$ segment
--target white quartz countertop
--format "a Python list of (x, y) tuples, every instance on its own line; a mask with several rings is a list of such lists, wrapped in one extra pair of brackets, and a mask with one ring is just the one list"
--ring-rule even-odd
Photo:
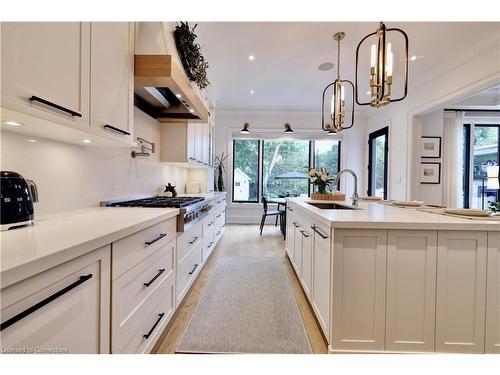
[[(356, 207), (352, 206), (350, 200), (342, 201), (319, 201), (301, 198), (290, 198), (291, 205), (297, 205), (299, 209), (306, 210), (308, 214), (318, 218), (323, 222), (330, 223), (333, 228), (356, 228), (419, 229), (466, 230), (477, 230), (500, 231), (500, 221), (488, 220), (473, 220), (425, 212), (420, 211), (414, 208), (403, 208), (385, 205), (375, 202), (359, 202), (359, 206)], [(319, 203), (335, 203), (357, 209), (322, 209), (308, 204), (308, 202)]]
[(179, 214), (179, 209), (174, 208), (104, 207), (92, 208), (70, 211), (40, 217), (35, 220), (35, 225), (0, 232), (1, 241), (0, 262), (0, 283), (2, 287), (9, 285), (74, 258), (123, 238), (131, 234)]

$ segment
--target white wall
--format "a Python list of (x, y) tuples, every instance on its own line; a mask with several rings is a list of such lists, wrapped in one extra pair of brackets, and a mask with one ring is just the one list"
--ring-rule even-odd
[[(244, 122), (250, 122), (250, 129), (263, 129), (280, 131), (284, 130), (283, 124), (289, 122), (294, 130), (313, 131), (321, 132), (321, 115), (319, 111), (250, 111), (223, 110), (217, 109), (216, 132), (216, 154), (220, 155), (223, 151), (226, 154), (232, 152), (232, 145), (228, 141), (232, 129), (241, 129)], [(341, 159), (341, 168), (352, 168), (359, 176), (358, 184), (359, 194), (364, 196), (365, 189), (363, 169), (364, 145), (365, 122), (363, 117), (359, 115), (353, 128), (343, 132), (342, 136)], [(231, 165), (226, 165), (226, 172), (225, 181), (228, 193), (227, 221), (234, 223), (259, 223), (262, 213), (262, 204), (245, 203), (241, 204), (230, 204), (232, 194), (228, 173), (231, 173)], [(346, 179), (342, 178), (341, 185), (341, 190), (345, 191), (348, 196), (352, 195), (353, 183), (350, 176), (346, 176)]]
[(443, 61), (439, 76), (435, 71), (424, 77), (419, 77), (418, 82), (409, 81), (409, 94), (405, 100), (393, 103), (378, 109), (368, 109), (367, 118), (367, 129), (373, 129), (388, 125), (390, 129), (389, 152), (389, 169), (388, 190), (390, 199), (406, 199), (419, 196), (420, 192), (415, 180), (414, 166), (421, 161), (419, 150), (414, 150), (414, 141), (413, 116), (430, 112), (442, 106), (500, 82), (500, 35), (492, 35), (489, 40), (482, 40), (468, 50), (469, 55), (461, 60), (460, 65), (455, 61)]
[[(419, 123), (421, 127), (421, 136), (440, 137), (442, 138), (441, 154), (441, 158), (428, 158), (420, 159), (423, 162), (439, 162), (442, 166), (444, 146), (443, 128), (444, 110), (438, 110), (419, 117)], [(442, 178), (443, 174), (441, 173), (441, 184), (420, 184), (420, 176), (419, 169), (417, 169), (418, 173), (414, 177), (418, 179), (417, 181), (419, 192), (418, 198), (416, 191), (414, 198), (425, 201), (427, 203), (441, 205), (443, 202), (443, 183)], [(415, 142), (415, 153), (421, 156), (420, 142)], [(416, 161), (420, 160), (417, 157)]]
[[(125, 198), (137, 195), (155, 195), (168, 182), (176, 182), (178, 191), (183, 192), (188, 173), (187, 169), (172, 166), (158, 162), (159, 151), (149, 158), (138, 158), (134, 159), (130, 156), (131, 148), (102, 148), (91, 146), (80, 146), (42, 139), (35, 143), (26, 142), (29, 137), (9, 132), (2, 132), (1, 149), (2, 170), (16, 171), (26, 178), (32, 179), (37, 183), (40, 202), (35, 205), (35, 214), (44, 214), (73, 209), (97, 206), (101, 200)], [(135, 108), (135, 135), (152, 141), (159, 145), (159, 125), (156, 121)]]

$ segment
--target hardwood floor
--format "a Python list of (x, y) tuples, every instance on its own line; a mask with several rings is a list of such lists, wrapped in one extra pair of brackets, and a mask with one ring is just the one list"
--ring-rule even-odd
[(155, 353), (160, 354), (168, 354), (175, 353), (176, 348), (207, 285), (219, 257), (223, 255), (257, 256), (268, 257), (284, 257), (287, 267), (289, 279), (305, 326), (306, 331), (313, 353), (327, 353), (327, 346), (311, 308), (289, 261), (284, 255), (284, 249), (285, 243), (279, 229), (269, 225), (264, 228), (263, 235), (259, 236), (259, 225), (227, 225), (225, 233), (203, 269), (200, 273), (191, 290), (188, 294), (159, 341)]

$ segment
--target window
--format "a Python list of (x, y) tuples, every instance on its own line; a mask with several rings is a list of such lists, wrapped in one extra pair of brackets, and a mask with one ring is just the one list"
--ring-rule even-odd
[(310, 141), (300, 140), (263, 140), (263, 152), (262, 187), (263, 195), (268, 198), (275, 198), (289, 196), (308, 196), (309, 190), (308, 176), (310, 148)]
[(369, 154), (368, 171), (369, 175), (368, 188), (367, 192), (369, 196), (378, 196), (387, 199), (388, 149), (388, 127), (384, 128), (369, 134)]
[(340, 141), (334, 140), (319, 140), (314, 142), (314, 164), (313, 162), (315, 168), (324, 168), (330, 173), (330, 177), (333, 178), (339, 172), (340, 168)]
[(251, 140), (235, 139), (233, 142), (233, 187), (232, 191), (233, 197), (233, 202), (259, 202), (259, 195), (258, 191), (259, 187), (259, 170), (260, 148), (260, 140)]
[(487, 209), (491, 202), (496, 202), (499, 198), (498, 178), (488, 178), (488, 171), (491, 176), (495, 167), (499, 165), (500, 145), (500, 125), (481, 125), (464, 124), (464, 164), (465, 168), (463, 189), (464, 193), (464, 207), (480, 209)]
[(308, 168), (313, 167), (322, 167), (328, 170), (333, 178), (338, 172), (340, 167), (340, 158), (341, 142), (337, 140), (289, 140), (271, 139), (261, 140), (233, 139), (233, 202), (240, 203), (250, 202), (255, 203), (260, 202), (261, 195), (271, 199), (288, 196), (309, 196), (310, 188), (308, 177)]

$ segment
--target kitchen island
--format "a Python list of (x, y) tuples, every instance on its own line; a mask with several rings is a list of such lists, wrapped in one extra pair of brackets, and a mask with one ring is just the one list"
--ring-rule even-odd
[(293, 197), (287, 204), (287, 230), (286, 253), (300, 281), (328, 343), (330, 352), (431, 352), (500, 353), (500, 220), (473, 220), (420, 211), (414, 208), (402, 208), (374, 202), (361, 202), (356, 207), (345, 201), (325, 210), (321, 204), (332, 205), (332, 201), (315, 201)]

